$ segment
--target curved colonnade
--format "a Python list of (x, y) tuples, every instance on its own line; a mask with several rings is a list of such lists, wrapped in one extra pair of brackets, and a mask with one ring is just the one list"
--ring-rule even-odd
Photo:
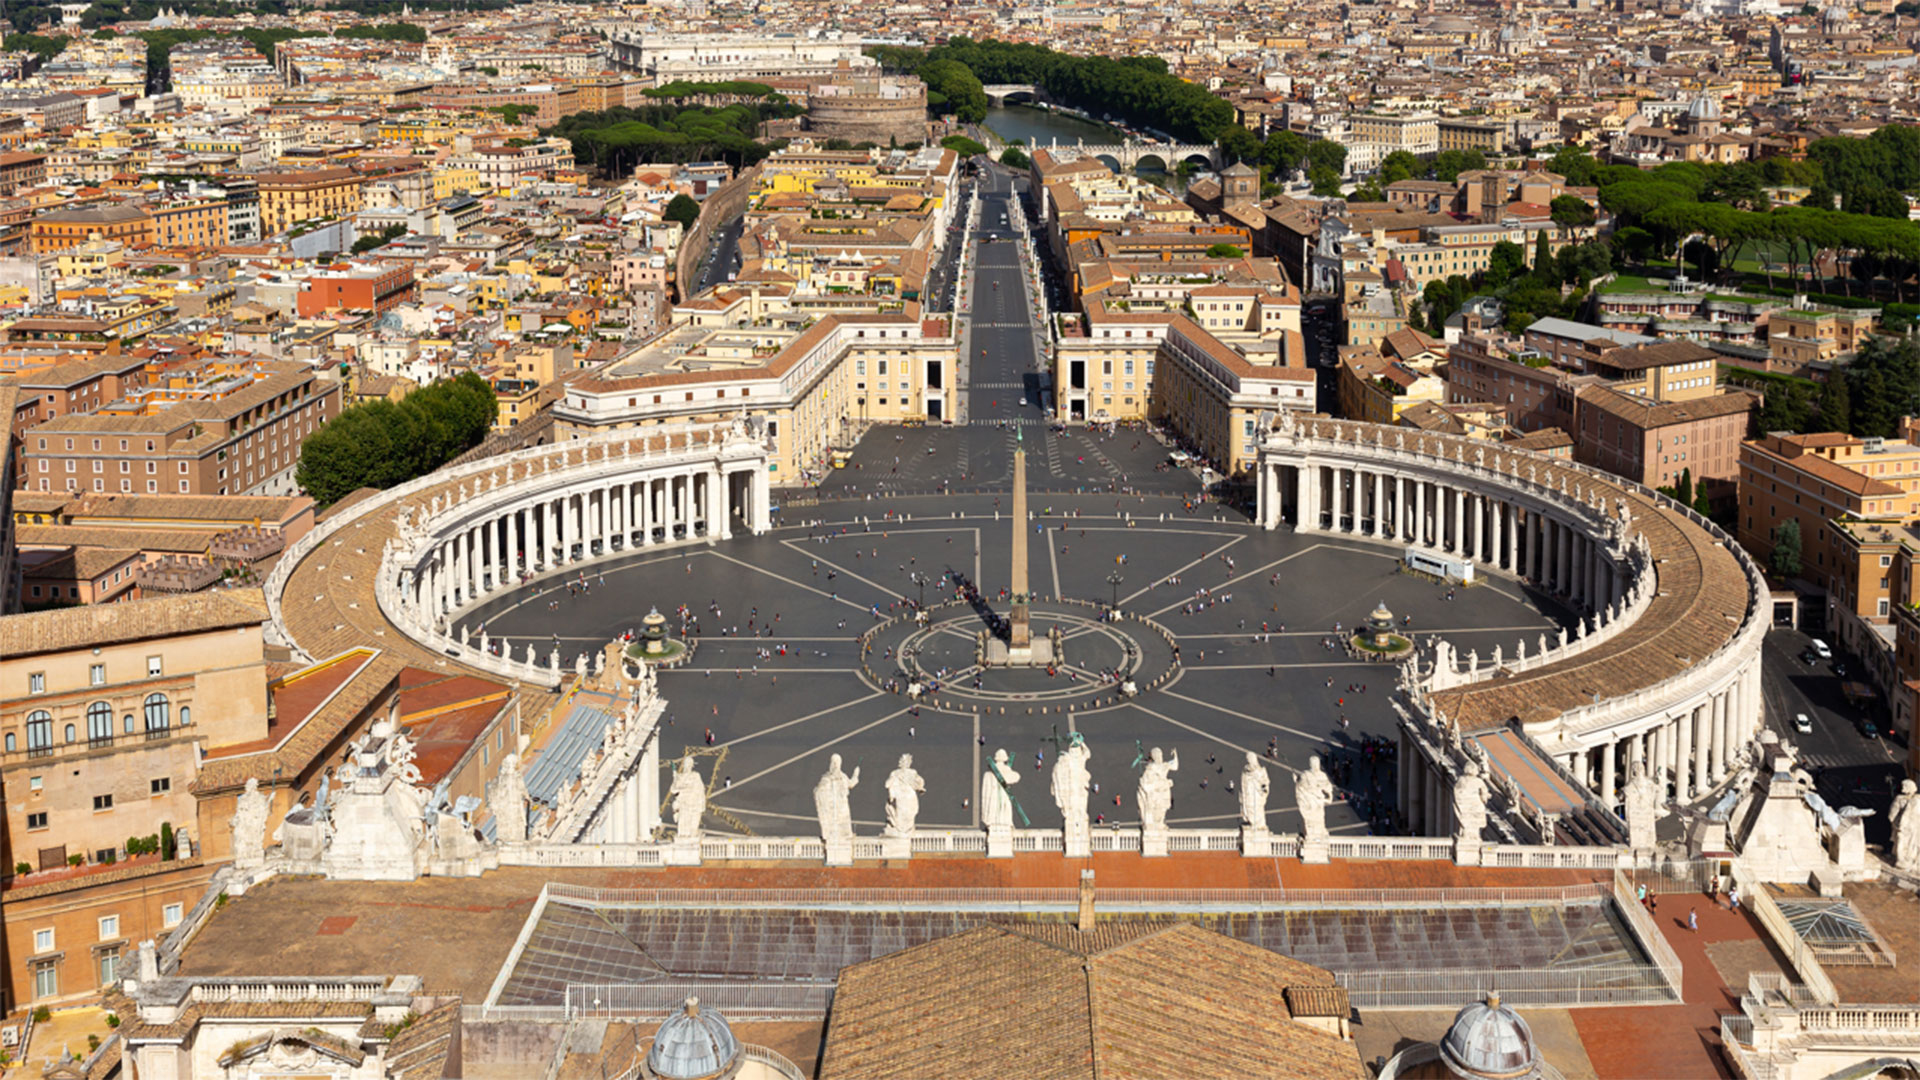
[[(1433, 666), (1408, 682), (1399, 801), (1413, 831), (1442, 836), (1452, 832), (1450, 787), (1467, 760), (1479, 760), (1494, 785), (1545, 842), (1552, 842), (1556, 821), (1590, 806), (1607, 820), (1635, 763), (1666, 777), (1669, 795), (1683, 802), (1699, 797), (1735, 771), (1735, 759), (1763, 723), (1759, 665), (1770, 602), (1759, 566), (1720, 527), (1642, 486), (1562, 460), (1471, 439), (1347, 421), (1301, 420), (1283, 414), (1259, 433), (1255, 475), (1259, 523), (1417, 547), (1474, 563), (1475, 571), (1521, 580), (1554, 596), (1581, 617), (1577, 630), (1461, 661), (1447, 642), (1435, 644)], [(1562, 842), (1585, 839), (1579, 830), (1560, 830)], [(1590, 838), (1604, 841), (1613, 821)]]
[[(528, 652), (524, 657), (497, 654), (483, 632), (476, 637), (460, 624), (460, 613), (531, 576), (609, 554), (697, 538), (729, 539), (737, 526), (758, 534), (769, 527), (770, 503), (765, 436), (752, 421), (681, 424), (611, 432), (551, 446), (529, 448), (444, 469), (337, 510), (287, 552), (276, 566), (265, 589), (276, 641), (310, 662), (370, 643), (386, 648), (415, 646), (436, 664), (449, 657), (495, 675), (551, 690), (585, 658)], [(372, 580), (373, 610), (360, 602)]]

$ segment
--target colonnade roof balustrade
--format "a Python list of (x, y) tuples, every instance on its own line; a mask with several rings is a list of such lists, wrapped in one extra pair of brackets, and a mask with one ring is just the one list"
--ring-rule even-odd
[[(1278, 447), (1297, 437), (1299, 450), (1311, 455), (1354, 453), (1353, 466), (1391, 469), (1393, 457), (1422, 459), (1430, 470), (1460, 472), (1464, 487), (1493, 495), (1509, 487), (1517, 500), (1587, 505), (1601, 498), (1611, 518), (1623, 504), (1629, 513), (1625, 539), (1643, 535), (1656, 572), (1657, 592), (1639, 618), (1605, 641), (1565, 659), (1517, 673), (1508, 671), (1431, 694), (1431, 703), (1465, 732), (1497, 728), (1516, 719), (1523, 723), (1550, 722), (1564, 714), (1650, 689), (1695, 669), (1733, 642), (1747, 620), (1766, 616), (1753, 597), (1765, 585), (1745, 553), (1735, 554), (1730, 537), (1642, 486), (1567, 462), (1468, 438), (1415, 433), (1403, 428), (1346, 421), (1311, 419), (1278, 426), (1266, 435)], [(1346, 467), (1337, 457), (1319, 457), (1315, 464)]]

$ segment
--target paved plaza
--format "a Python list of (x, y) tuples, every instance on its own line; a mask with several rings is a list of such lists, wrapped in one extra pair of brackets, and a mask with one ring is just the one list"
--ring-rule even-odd
[[(872, 835), (883, 824), (884, 776), (909, 752), (926, 781), (921, 828), (976, 827), (980, 769), (1002, 747), (1023, 778), (1014, 791), (1034, 827), (1058, 827), (1061, 819), (1046, 790), (1058, 738), (1079, 731), (1092, 751), (1096, 824), (1137, 825), (1134, 797), (1140, 749), (1161, 746), (1180, 755), (1172, 825), (1231, 828), (1238, 824), (1236, 784), (1246, 751), (1258, 753), (1273, 772), (1272, 828), (1296, 831), (1291, 774), (1317, 752), (1337, 764), (1343, 798), (1328, 814), (1335, 833), (1362, 834), (1388, 820), (1394, 791), (1391, 762), (1362, 754), (1366, 737), (1393, 735), (1393, 665), (1357, 662), (1327, 645), (1336, 623), (1351, 629), (1383, 600), (1420, 637), (1443, 633), (1464, 653), (1554, 632), (1541, 600), (1505, 579), (1456, 591), (1401, 572), (1396, 547), (1257, 529), (1233, 512), (1193, 502), (1190, 496), (1035, 495), (1028, 537), (1037, 634), (1065, 618), (1066, 663), (1054, 669), (973, 669), (969, 636), (1005, 614), (1012, 535), (1006, 496), (851, 498), (786, 509), (772, 534), (619, 555), (495, 599), (467, 622), (496, 641), (556, 643), (568, 659), (638, 627), (649, 609), (697, 621), (699, 644), (691, 664), (661, 674), (670, 725), (662, 741), (663, 762), (694, 748), (713, 787), (708, 829), (770, 835), (810, 834), (815, 827), (810, 790), (834, 752), (863, 773), (852, 798), (856, 829)], [(863, 661), (858, 635), (922, 599), (936, 619), (906, 668), (880, 644)], [(1102, 674), (1121, 665), (1130, 639), (1140, 652), (1139, 696), (1123, 701)], [(863, 464), (892, 460), (892, 433), (878, 430), (858, 454)], [(941, 708), (917, 707), (904, 691), (914, 677), (937, 683)], [(985, 611), (953, 602), (958, 582), (977, 583)], [(950, 429), (912, 434), (964, 443), (979, 433)], [(1128, 619), (1102, 621), (1115, 595)], [(982, 471), (1005, 468), (988, 453)]]

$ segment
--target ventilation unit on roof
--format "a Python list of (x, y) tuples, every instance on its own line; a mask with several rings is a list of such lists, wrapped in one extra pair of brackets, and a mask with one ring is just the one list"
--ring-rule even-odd
[(1865, 437), (1863, 440), (1863, 449), (1865, 453), (1881, 453), (1885, 452), (1884, 440), (1882, 437)]

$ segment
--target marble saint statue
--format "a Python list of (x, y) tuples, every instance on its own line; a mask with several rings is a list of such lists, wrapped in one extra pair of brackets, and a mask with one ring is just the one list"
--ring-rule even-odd
[(674, 843), (698, 842), (702, 834), (702, 825), (707, 799), (705, 782), (697, 772), (693, 755), (685, 754), (675, 769), (669, 792), (674, 816)]
[(995, 751), (990, 768), (983, 772), (979, 797), (980, 820), (983, 828), (1013, 828), (1013, 806), (1011, 794), (1006, 788), (1019, 782), (1018, 771), (1010, 766), (1006, 749), (1002, 748)]
[(1893, 860), (1896, 867), (1907, 873), (1920, 873), (1920, 793), (1913, 779), (1903, 780), (1900, 794), (1895, 798), (1890, 814), (1892, 833)]
[(1469, 761), (1454, 785), (1452, 804), (1456, 826), (1455, 837), (1457, 843), (1481, 844), (1487, 820), (1486, 785), (1478, 762)]
[(495, 782), (493, 811), (496, 822), (495, 831), (496, 841), (503, 843), (522, 843), (528, 839), (527, 812), (527, 792), (524, 776), (521, 770), (519, 754), (508, 754), (502, 761), (499, 774)]
[(925, 781), (912, 766), (913, 760), (911, 754), (902, 754), (898, 766), (888, 777), (885, 786), (887, 796), (885, 836), (910, 837), (913, 833), (919, 809), (919, 795), (925, 791)]
[(850, 808), (850, 792), (859, 783), (860, 769), (857, 765), (850, 776), (843, 771), (841, 754), (835, 753), (830, 756), (829, 769), (821, 776), (814, 789), (814, 801), (823, 839), (831, 843), (836, 841), (850, 843), (853, 835)]
[(1245, 765), (1240, 779), (1239, 800), (1242, 822), (1260, 832), (1267, 830), (1266, 808), (1271, 782), (1269, 775), (1255, 753), (1247, 751)]
[(1138, 783), (1136, 796), (1144, 829), (1164, 829), (1166, 816), (1171, 809), (1173, 784), (1170, 773), (1177, 770), (1179, 766), (1177, 750), (1170, 759), (1164, 756), (1160, 748), (1155, 747), (1150, 752)]
[(1334, 790), (1331, 780), (1323, 770), (1319, 755), (1310, 756), (1308, 767), (1296, 776), (1295, 787), (1296, 804), (1301, 815), (1303, 840), (1308, 843), (1325, 843), (1329, 838), (1325, 819), (1326, 811), (1333, 798)]
[(270, 805), (269, 797), (259, 789), (258, 778), (248, 777), (244, 792), (237, 798), (235, 814), (230, 820), (232, 831), (233, 865), (242, 870), (255, 869), (265, 864), (265, 844)]
[(1051, 793), (1063, 818), (1063, 835), (1070, 839), (1090, 835), (1088, 804), (1091, 781), (1088, 765), (1091, 754), (1083, 741), (1076, 741), (1063, 750), (1058, 757), (1051, 775)]
[(1650, 850), (1656, 845), (1655, 828), (1660, 809), (1660, 790), (1642, 762), (1634, 761), (1630, 766), (1624, 797), (1629, 847), (1636, 850)]

